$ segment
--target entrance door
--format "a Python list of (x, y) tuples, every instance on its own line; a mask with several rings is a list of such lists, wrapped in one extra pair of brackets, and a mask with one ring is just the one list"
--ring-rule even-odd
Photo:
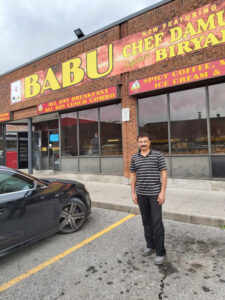
[[(34, 165), (35, 169), (40, 170), (59, 170), (59, 141), (58, 118), (58, 114), (51, 116), (45, 115), (43, 119), (36, 123), (34, 119), (34, 124), (33, 145)], [(50, 118), (49, 121), (45, 119)]]
[(33, 133), (33, 156), (34, 168), (37, 170), (59, 170), (59, 136), (58, 129), (50, 129), (46, 131), (38, 131)]
[(49, 169), (58, 170), (59, 170), (60, 161), (59, 158), (59, 134), (58, 129), (53, 129), (48, 131), (48, 149), (49, 165)]

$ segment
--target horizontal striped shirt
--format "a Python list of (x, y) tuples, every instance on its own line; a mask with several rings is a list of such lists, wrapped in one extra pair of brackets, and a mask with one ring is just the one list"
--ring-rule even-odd
[(130, 173), (136, 173), (136, 193), (143, 195), (157, 195), (161, 192), (161, 188), (160, 171), (167, 169), (164, 157), (160, 152), (151, 149), (150, 153), (146, 157), (140, 154), (140, 151), (136, 154), (132, 156), (130, 167)]

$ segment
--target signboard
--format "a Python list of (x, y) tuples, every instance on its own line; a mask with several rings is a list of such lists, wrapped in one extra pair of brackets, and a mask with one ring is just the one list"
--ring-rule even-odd
[(125, 122), (130, 121), (130, 109), (128, 108), (122, 108), (122, 122)]
[(5, 113), (0, 113), (0, 122), (3, 122), (8, 121), (12, 118), (11, 117), (9, 112)]
[(33, 99), (40, 96), (68, 87), (81, 85), (96, 79), (104, 78), (152, 65), (156, 63), (175, 58), (182, 55), (198, 52), (205, 49), (225, 43), (225, 22), (224, 18), (225, 0), (218, 0), (174, 18), (165, 23), (150, 28), (116, 41), (110, 44), (99, 47), (88, 52), (79, 55), (69, 60), (39, 71), (11, 84), (11, 104)]
[(131, 95), (140, 94), (145, 92), (174, 86), (198, 81), (216, 77), (225, 75), (225, 59), (221, 59), (219, 60), (213, 61), (206, 63), (185, 68), (166, 73), (148, 77), (140, 80), (136, 80), (129, 83), (129, 94)]
[(58, 142), (59, 140), (59, 134), (50, 134), (50, 142)]
[(67, 98), (40, 104), (37, 106), (37, 110), (38, 114), (40, 114), (52, 112), (77, 107), (109, 101), (114, 100), (119, 98), (117, 86), (112, 86), (114, 87), (111, 87), (95, 91), (84, 94), (79, 95)]
[(20, 81), (13, 82), (11, 85), (11, 103), (13, 104), (21, 101), (21, 81), (19, 80)]

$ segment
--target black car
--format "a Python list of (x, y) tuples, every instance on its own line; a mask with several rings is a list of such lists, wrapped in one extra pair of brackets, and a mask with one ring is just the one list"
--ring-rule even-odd
[(0, 257), (23, 246), (32, 243), (56, 232), (67, 233), (71, 233), (79, 230), (84, 223), (91, 210), (91, 201), (88, 192), (83, 184), (75, 181), (55, 179), (38, 179), (32, 176), (16, 170), (0, 166)]

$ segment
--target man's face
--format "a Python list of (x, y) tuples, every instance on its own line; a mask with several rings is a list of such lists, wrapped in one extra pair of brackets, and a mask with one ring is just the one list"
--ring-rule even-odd
[(138, 146), (141, 150), (145, 150), (150, 148), (151, 141), (150, 141), (148, 137), (139, 137), (138, 140)]

